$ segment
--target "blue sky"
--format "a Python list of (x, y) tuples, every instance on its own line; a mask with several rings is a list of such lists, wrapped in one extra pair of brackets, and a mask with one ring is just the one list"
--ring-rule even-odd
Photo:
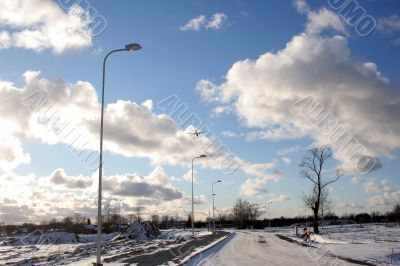
[[(107, 52), (133, 42), (141, 43), (143, 49), (134, 53), (119, 53), (111, 56), (107, 64), (105, 153), (104, 170), (106, 177), (105, 204), (115, 205), (121, 199), (125, 215), (132, 212), (134, 206), (145, 206), (148, 213), (178, 212), (180, 206), (189, 211), (190, 182), (186, 180), (191, 158), (199, 154), (215, 139), (226, 146), (241, 168), (229, 176), (215, 157), (196, 162), (197, 177), (195, 188), (197, 217), (204, 218), (208, 211), (208, 198), (213, 180), (220, 179), (224, 182), (215, 186), (217, 197), (217, 210), (222, 213), (227, 211), (239, 196), (257, 204), (272, 200), (271, 217), (300, 215), (302, 206), (301, 196), (312, 188), (311, 184), (300, 178), (298, 165), (301, 158), (312, 145), (325, 144), (332, 148), (334, 159), (328, 166), (327, 177), (338, 167), (345, 169), (346, 175), (331, 187), (329, 193), (338, 213), (356, 211), (387, 210), (400, 201), (399, 160), (399, 129), (400, 99), (399, 86), (400, 4), (394, 0), (349, 2), (358, 3), (358, 9), (375, 23), (374, 30), (364, 37), (355, 26), (346, 22), (346, 14), (333, 8), (330, 1), (142, 1), (78, 1), (63, 5), (64, 1), (29, 1), (2, 3), (0, 14), (0, 127), (5, 133), (1, 141), (0, 173), (5, 181), (2, 189), (0, 219), (9, 222), (38, 221), (79, 212), (94, 218), (97, 174), (72, 152), (54, 128), (39, 122), (43, 110), (27, 110), (22, 100), (39, 91), (60, 115), (60, 121), (69, 122), (89, 146), (77, 146), (77, 150), (88, 152), (97, 150), (99, 110), (97, 93), (101, 87), (101, 71), (102, 61)], [(336, 146), (293, 104), (309, 96), (325, 107), (325, 113), (333, 115), (338, 125), (343, 125), (371, 156), (380, 162), (372, 172), (365, 174), (358, 173), (341, 152), (341, 147)], [(174, 94), (180, 103), (187, 106), (187, 113), (196, 115), (207, 129), (207, 134), (194, 139), (189, 133), (194, 129), (157, 105)], [(100, 18), (105, 28), (99, 34), (90, 22)]]

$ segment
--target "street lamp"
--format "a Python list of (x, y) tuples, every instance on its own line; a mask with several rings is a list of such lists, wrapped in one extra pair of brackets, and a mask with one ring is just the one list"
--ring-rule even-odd
[(136, 43), (126, 44), (125, 48), (113, 50), (108, 53), (105, 57), (103, 63), (102, 89), (101, 100), (101, 113), (100, 136), (100, 141), (99, 174), (98, 200), (98, 211), (97, 234), (97, 260), (95, 265), (98, 266), (102, 265), (101, 262), (101, 235), (102, 219), (101, 215), (102, 201), (102, 177), (103, 155), (103, 129), (104, 107), (104, 101), (105, 79), (106, 61), (109, 56), (114, 53), (124, 51), (136, 51), (141, 49), (140, 45)]
[[(268, 203), (268, 218), (269, 216), (268, 221), (268, 227), (270, 227), (270, 219), (271, 221), (270, 212), (270, 204), (272, 204), (272, 201), (267, 202), (266, 200), (266, 208)], [(267, 212), (267, 207), (266, 210)]]
[(208, 205), (208, 212), (209, 226), (210, 231), (211, 229), (211, 221), (210, 206), (211, 198), (214, 194), (210, 195), (209, 194)]
[(213, 204), (213, 210), (212, 208), (213, 212), (212, 210), (213, 216), (213, 233), (215, 233), (215, 220), (214, 207), (215, 209), (214, 204), (214, 200), (215, 196), (214, 198), (215, 195), (213, 190), (213, 186), (215, 183), (219, 183), (223, 181), (219, 180), (212, 183), (212, 188)]
[(204, 155), (202, 155), (192, 158), (192, 166), (191, 164), (192, 168), (192, 217), (191, 222), (192, 232), (192, 236), (194, 236), (194, 204), (193, 187), (193, 168), (194, 160), (196, 159), (203, 158), (207, 157), (207, 156), (203, 154)]

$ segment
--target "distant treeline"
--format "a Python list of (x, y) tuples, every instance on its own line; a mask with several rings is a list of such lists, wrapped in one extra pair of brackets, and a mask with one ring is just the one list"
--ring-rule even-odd
[[(308, 226), (313, 222), (313, 216), (288, 218), (286, 217), (274, 218), (270, 220), (261, 217), (260, 207), (256, 204), (252, 204), (245, 200), (238, 199), (233, 208), (228, 213), (217, 215), (215, 221), (217, 229), (221, 228), (234, 227), (240, 229), (252, 228), (257, 229), (262, 229), (268, 227), (280, 227), (293, 225)], [(47, 231), (64, 231), (78, 233), (96, 233), (95, 226), (90, 226), (92, 223), (90, 218), (77, 214), (59, 220), (53, 219), (49, 221), (44, 221), (40, 224), (26, 223), (19, 225), (6, 225), (0, 222), (0, 234), (9, 236), (15, 234), (31, 232), (38, 230)], [(367, 213), (350, 214), (339, 217), (330, 213), (320, 217), (320, 224), (324, 223), (326, 225), (337, 224), (356, 223), (360, 224), (369, 223), (398, 223), (400, 226), (400, 205), (396, 204), (391, 211), (384, 213), (377, 212)], [(103, 230), (105, 233), (121, 230), (121, 224), (128, 224), (136, 220), (142, 220), (140, 212), (124, 217), (116, 213), (103, 216)], [(176, 228), (191, 228), (190, 214), (186, 220), (178, 216), (158, 215), (151, 215), (150, 220), (161, 229)], [(196, 228), (202, 228), (209, 227), (211, 221), (207, 219), (206, 221), (198, 221), (194, 224)]]

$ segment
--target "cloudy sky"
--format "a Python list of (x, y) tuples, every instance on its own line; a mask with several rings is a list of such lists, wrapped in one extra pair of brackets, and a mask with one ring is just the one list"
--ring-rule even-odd
[[(259, 205), (271, 200), (271, 217), (303, 215), (301, 196), (311, 189), (311, 184), (300, 178), (298, 165), (306, 150), (315, 145), (327, 145), (332, 148), (333, 158), (324, 172), (326, 178), (332, 177), (337, 166), (347, 174), (329, 189), (330, 196), (338, 214), (360, 211), (384, 211), (400, 200), (399, 161), (400, 151), (400, 57), (400, 5), (397, 0), (371, 1), (314, 1), (310, 0), (284, 1), (117, 1), (76, 1), (24, 0), (0, 2), (0, 185), (0, 220), (8, 223), (33, 222), (62, 217), (78, 212), (93, 218), (96, 212), (97, 177), (102, 61), (108, 52), (132, 42), (140, 43), (144, 49), (133, 53), (123, 52), (111, 56), (108, 62), (105, 100), (104, 161), (104, 206), (121, 206), (123, 214), (132, 213), (136, 207), (144, 207), (144, 214), (154, 213), (186, 216), (190, 207), (192, 158), (204, 153), (209, 157), (195, 160), (195, 190), (196, 216), (203, 219), (207, 214), (212, 181), (221, 180), (215, 187), (217, 213), (225, 213), (239, 196)], [(196, 138), (188, 133), (199, 127), (205, 133)]]

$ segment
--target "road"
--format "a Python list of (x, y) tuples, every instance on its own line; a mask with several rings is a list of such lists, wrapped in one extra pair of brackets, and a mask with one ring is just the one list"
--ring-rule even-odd
[(121, 261), (123, 263), (130, 265), (148, 266), (161, 265), (167, 265), (169, 262), (177, 264), (184, 258), (190, 255), (194, 250), (208, 245), (220, 238), (225, 237), (229, 233), (221, 231), (219, 231), (214, 235), (206, 235), (195, 240), (187, 242), (182, 245), (169, 249), (158, 251), (157, 253), (141, 255), (142, 256), (136, 256), (132, 258), (128, 258)]
[(240, 265), (294, 265), (298, 266), (323, 265), (355, 265), (335, 258), (329, 255), (329, 251), (308, 247), (303, 247), (293, 243), (280, 239), (274, 233), (235, 231), (232, 235), (222, 242), (211, 249), (199, 255), (186, 264), (186, 266), (214, 266), (227, 265), (231, 266)]

